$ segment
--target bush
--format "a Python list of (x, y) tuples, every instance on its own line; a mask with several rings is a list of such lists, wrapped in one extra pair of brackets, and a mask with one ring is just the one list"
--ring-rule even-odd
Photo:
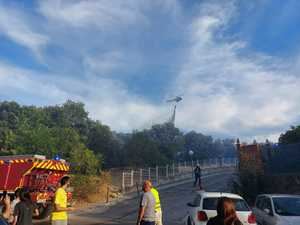
[(92, 176), (77, 174), (72, 176), (72, 185), (74, 188), (73, 195), (73, 199), (80, 202), (86, 202), (90, 203), (95, 202), (102, 201), (106, 199), (107, 191), (107, 187), (110, 185), (111, 181), (110, 175), (107, 173), (101, 173), (101, 175), (99, 176)]
[(97, 158), (96, 156), (92, 151), (82, 146), (82, 148), (75, 149), (71, 154), (70, 160), (71, 164), (73, 164), (72, 168), (72, 172), (77, 174), (88, 175), (96, 175), (100, 170), (101, 165), (101, 161), (99, 155)]

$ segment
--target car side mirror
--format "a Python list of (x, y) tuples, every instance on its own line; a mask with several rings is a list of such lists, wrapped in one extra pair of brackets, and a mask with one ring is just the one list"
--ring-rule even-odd
[(189, 202), (188, 204), (187, 202), (187, 206), (191, 207), (195, 207), (195, 205)]
[(271, 211), (269, 210), (271, 209), (266, 208), (262, 210), (269, 215), (272, 215)]

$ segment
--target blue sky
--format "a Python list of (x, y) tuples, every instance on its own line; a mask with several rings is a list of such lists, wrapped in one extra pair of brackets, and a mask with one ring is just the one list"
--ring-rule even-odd
[(13, 100), (25, 105), (38, 105), (61, 104), (68, 99), (84, 102), (91, 117), (111, 126), (113, 130), (128, 132), (134, 129), (142, 129), (166, 120), (170, 117), (171, 106), (164, 101), (177, 94), (184, 94), (184, 101), (179, 104), (176, 125), (184, 131), (193, 130), (218, 137), (239, 137), (245, 140), (255, 139), (262, 141), (267, 138), (276, 141), (279, 135), (291, 125), (300, 124), (300, 91), (298, 91), (300, 83), (300, 41), (300, 26), (299, 1), (261, 0), (254, 1), (216, 0), (189, 1), (171, 0), (60, 1), (56, 0), (32, 1), (8, 1), (0, 0), (0, 100)]

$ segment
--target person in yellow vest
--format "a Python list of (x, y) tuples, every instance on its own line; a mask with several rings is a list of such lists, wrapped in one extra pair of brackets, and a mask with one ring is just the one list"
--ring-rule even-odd
[(51, 216), (51, 224), (54, 225), (67, 225), (68, 223), (68, 217), (67, 213), (68, 211), (72, 211), (74, 209), (71, 207), (67, 207), (67, 194), (66, 190), (70, 184), (70, 177), (66, 176), (60, 180), (60, 187), (56, 190), (54, 200), (54, 209)]
[(152, 186), (152, 182), (151, 185), (151, 192), (153, 195), (155, 199), (156, 204), (155, 205), (155, 217), (156, 215), (155, 221), (155, 225), (162, 225), (162, 212), (160, 200), (159, 194), (157, 190), (158, 189), (156, 189)]

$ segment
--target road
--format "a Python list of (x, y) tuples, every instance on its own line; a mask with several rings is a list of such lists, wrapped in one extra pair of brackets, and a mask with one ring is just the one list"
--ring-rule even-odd
[[(135, 225), (139, 199), (135, 197), (134, 199), (126, 200), (109, 207), (100, 206), (96, 206), (91, 209), (87, 209), (73, 213), (70, 217), (69, 225)], [(159, 191), (160, 193), (161, 201), (163, 209), (163, 221), (165, 225), (174, 225), (183, 224), (183, 219), (186, 213), (186, 203), (193, 199), (195, 188), (193, 187), (191, 181), (177, 186)], [(206, 191), (213, 191), (230, 192), (230, 184), (233, 176), (232, 171), (224, 171), (224, 173), (209, 176), (203, 179), (203, 186)], [(50, 222), (42, 222), (38, 225), (48, 225)]]

